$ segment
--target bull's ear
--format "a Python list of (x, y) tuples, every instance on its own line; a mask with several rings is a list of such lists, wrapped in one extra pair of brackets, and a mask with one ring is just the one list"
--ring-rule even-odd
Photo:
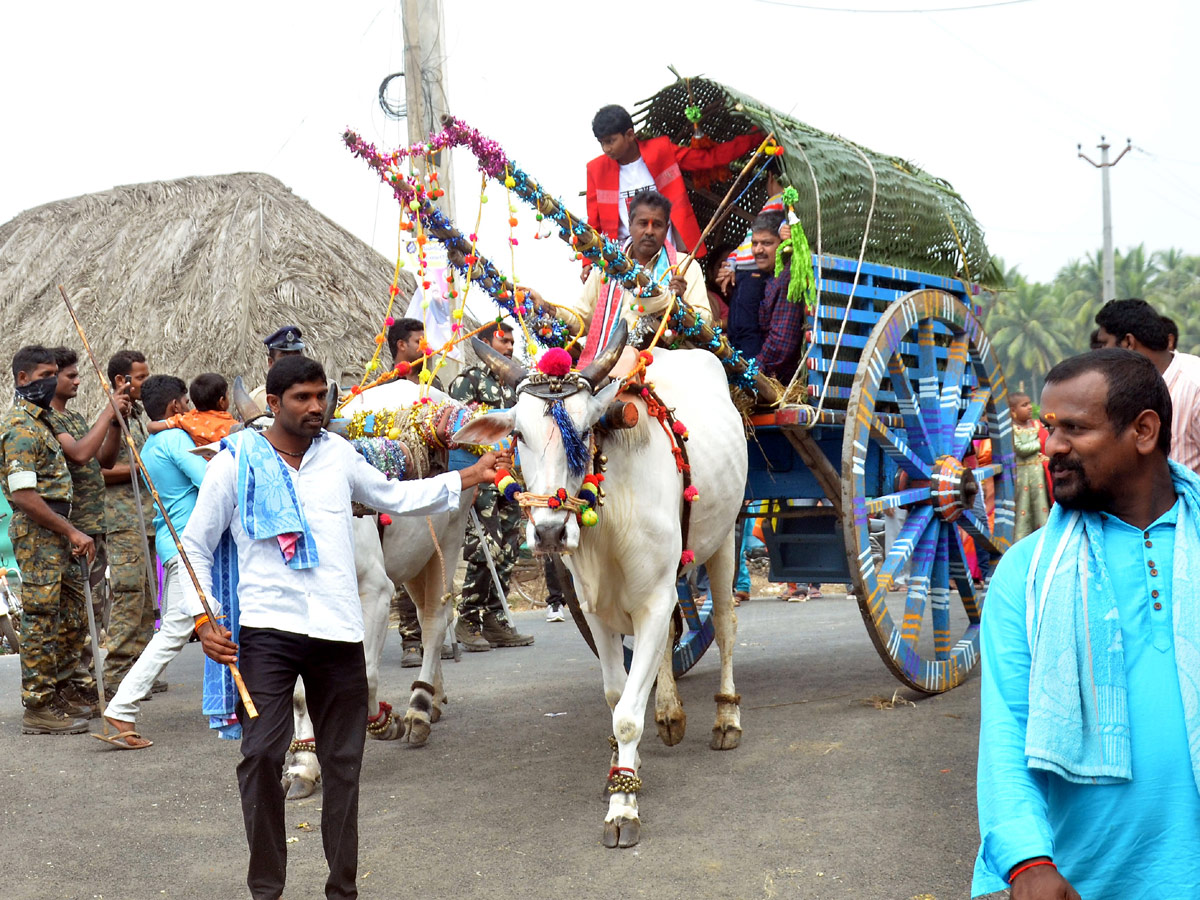
[(454, 434), (451, 439), (458, 444), (484, 445), (497, 444), (510, 434), (513, 429), (515, 418), (511, 410), (489, 412), (473, 420)]
[(618, 379), (613, 381), (592, 396), (589, 402), (587, 412), (587, 420), (584, 425), (584, 430), (592, 428), (615, 398), (620, 391), (623, 383)]

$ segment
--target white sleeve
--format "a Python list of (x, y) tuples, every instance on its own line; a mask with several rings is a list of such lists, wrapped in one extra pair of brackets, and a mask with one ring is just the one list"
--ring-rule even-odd
[(458, 471), (447, 472), (434, 477), (410, 481), (389, 480), (383, 473), (373, 467), (345, 441), (345, 446), (346, 464), (349, 474), (352, 499), (378, 511), (399, 515), (423, 515), (456, 510), (459, 506), (462, 481)]
[[(184, 551), (211, 606), (213, 602), (212, 591), (212, 570), (215, 551), (236, 510), (237, 478), (237, 462), (232, 454), (228, 450), (218, 453), (208, 465), (195, 506), (180, 538)], [(183, 580), (182, 609), (190, 616), (197, 616), (204, 612), (195, 587), (189, 577)]]

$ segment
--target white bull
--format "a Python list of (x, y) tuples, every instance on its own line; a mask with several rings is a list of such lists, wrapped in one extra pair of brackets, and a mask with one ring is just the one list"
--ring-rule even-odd
[[(732, 656), (736, 624), (732, 604), (734, 528), (746, 482), (747, 456), (742, 422), (730, 399), (726, 377), (718, 358), (703, 350), (657, 351), (646, 376), (664, 402), (691, 431), (687, 446), (693, 484), (700, 492), (692, 505), (686, 549), (681, 525), (683, 482), (667, 435), (639, 397), (639, 425), (605, 435), (599, 450), (607, 459), (604, 502), (596, 525), (581, 532), (576, 515), (563, 508), (532, 507), (527, 539), (538, 552), (563, 552), (598, 650), (617, 747), (607, 783), (610, 797), (604, 830), (604, 845), (627, 847), (638, 842), (638, 751), (650, 690), (658, 676), (655, 718), (660, 736), (668, 745), (681, 740), (686, 720), (671, 673), (670, 634), (680, 556), (687, 548), (694, 552), (694, 565), (706, 562), (712, 588), (715, 632), (721, 658), (721, 680), (711, 747), (732, 750), (741, 740), (740, 712), (733, 679)], [(559, 397), (579, 436), (587, 434), (619, 392), (619, 381), (597, 390), (617, 360), (626, 329), (620, 325), (612, 343), (592, 365), (557, 382), (537, 373), (529, 378), (521, 367), (476, 344), (477, 353), (502, 377), (519, 388), (516, 406), (475, 419), (454, 437), (461, 442), (493, 443), (512, 432), (518, 439), (520, 466), (528, 495), (554, 496), (563, 487), (571, 498), (577, 496), (584, 473), (570, 470), (561, 429), (549, 412), (553, 397)], [(626, 674), (622, 635), (633, 634), (633, 660)]]
[[(452, 615), (452, 605), (444, 600), (453, 589), (454, 572), (462, 548), (471, 497), (464, 495), (458, 512), (421, 517), (397, 517), (381, 531), (377, 517), (359, 517), (354, 520), (355, 562), (364, 621), (364, 648), (368, 685), (368, 736), (378, 740), (404, 739), (415, 745), (425, 744), (432, 724), (439, 719), (445, 698), (440, 653)], [(402, 717), (392, 713), (389, 705), (378, 700), (377, 693), (381, 660), (388, 627), (391, 598), (397, 585), (404, 585), (414, 602), (421, 627), (423, 656), (419, 677), (413, 682), (408, 708)], [(311, 796), (320, 773), (302, 681), (298, 680), (294, 694), (294, 739), (291, 762), (283, 776), (290, 800)], [(388, 410), (408, 407), (418, 400), (418, 386), (403, 380), (366, 390), (344, 407), (343, 414), (348, 416), (360, 410)], [(432, 389), (431, 396), (437, 400), (447, 399), (442, 393)]]

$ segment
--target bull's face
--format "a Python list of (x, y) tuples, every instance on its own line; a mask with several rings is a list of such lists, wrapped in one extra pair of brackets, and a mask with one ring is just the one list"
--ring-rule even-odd
[[(596, 361), (580, 372), (556, 379), (535, 375), (476, 340), (475, 350), (497, 375), (516, 388), (518, 400), (513, 408), (488, 414), (474, 420), (454, 435), (455, 442), (470, 444), (495, 444), (511, 435), (516, 437), (520, 470), (528, 494), (546, 497), (558, 496), (561, 488), (568, 497), (576, 497), (591, 462), (593, 428), (621, 388), (617, 381), (600, 388), (624, 346), (626, 330), (622, 322)], [(571, 509), (530, 505), (527, 541), (539, 553), (570, 552), (579, 546), (579, 521)]]

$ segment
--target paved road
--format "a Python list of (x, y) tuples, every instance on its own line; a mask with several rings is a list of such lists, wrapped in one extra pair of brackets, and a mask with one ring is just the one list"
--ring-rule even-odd
[[(897, 685), (876, 656), (854, 604), (838, 597), (799, 604), (760, 599), (742, 607), (735, 668), (745, 731), (741, 749), (717, 754), (707, 748), (718, 669), (713, 651), (679, 685), (691, 721), (684, 743), (669, 749), (657, 740), (651, 720), (643, 746), (642, 843), (629, 851), (605, 850), (600, 843), (610, 724), (596, 663), (571, 624), (547, 624), (538, 613), (518, 613), (518, 626), (537, 635), (535, 646), (473, 655), (447, 667), (451, 703), (425, 749), (368, 741), (362, 780), (360, 886), (362, 898), (763, 898), (945, 899), (966, 897), (976, 842), (974, 786), (979, 680), (939, 696), (881, 709), (872, 700), (892, 697)], [(234, 775), (238, 746), (211, 737), (198, 717), (201, 653), (191, 644), (167, 672), (172, 689), (144, 706), (140, 725), (157, 744), (144, 752), (116, 752), (87, 737), (20, 737), (17, 659), (0, 656), (0, 893), (6, 900), (200, 898), (244, 897), (245, 850)], [(289, 807), (289, 900), (324, 896), (318, 795)], [(392, 641), (384, 657), (384, 697), (400, 702), (413, 671), (399, 669), (399, 641)]]

